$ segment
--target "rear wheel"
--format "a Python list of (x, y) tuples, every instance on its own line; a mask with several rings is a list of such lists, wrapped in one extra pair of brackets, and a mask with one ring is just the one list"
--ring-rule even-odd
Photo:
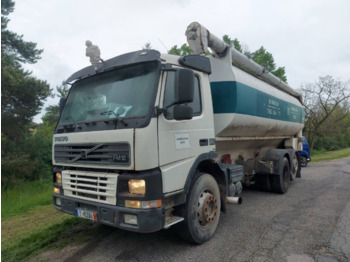
[(271, 175), (267, 174), (256, 174), (256, 180), (260, 189), (264, 191), (271, 192), (272, 190)]
[(182, 232), (180, 232), (180, 236), (186, 240), (196, 244), (201, 244), (209, 240), (214, 235), (219, 221), (221, 204), (219, 187), (215, 179), (211, 175), (199, 173), (196, 177), (191, 187), (187, 203), (185, 205), (184, 216), (185, 220), (182, 224)]
[(308, 163), (307, 158), (305, 156), (301, 156), (300, 158), (301, 162), (301, 167), (306, 167)]
[(288, 158), (284, 157), (282, 162), (282, 166), (280, 168), (279, 174), (273, 176), (273, 188), (274, 192), (278, 193), (283, 194), (287, 193), (290, 183), (290, 170)]

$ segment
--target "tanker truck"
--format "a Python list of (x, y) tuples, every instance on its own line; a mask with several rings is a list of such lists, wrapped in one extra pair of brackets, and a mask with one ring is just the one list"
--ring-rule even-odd
[[(302, 131), (304, 120), (304, 113), (300, 95), (266, 70), (223, 42), (198, 23), (194, 22), (187, 27), (186, 36), (193, 54), (184, 56), (161, 54), (155, 50), (144, 50), (123, 54), (107, 60), (91, 59), (93, 64), (73, 74), (65, 81), (72, 85), (68, 96), (60, 100), (60, 117), (54, 133), (52, 150), (53, 164), (53, 202), (56, 209), (80, 217), (121, 229), (144, 233), (171, 228), (187, 241), (198, 244), (208, 241), (215, 232), (221, 215), (229, 204), (241, 204), (242, 200), (240, 196), (243, 187), (258, 185), (265, 190), (285, 194), (292, 183), (300, 174), (300, 160), (298, 154), (302, 149)], [(205, 55), (209, 47), (212, 55)]]

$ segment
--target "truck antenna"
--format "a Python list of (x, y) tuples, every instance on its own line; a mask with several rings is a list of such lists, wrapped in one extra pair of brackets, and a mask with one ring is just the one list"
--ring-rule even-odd
[(169, 50), (168, 49), (162, 41), (158, 38), (158, 40), (165, 49), (166, 49), (167, 53), (169, 53)]

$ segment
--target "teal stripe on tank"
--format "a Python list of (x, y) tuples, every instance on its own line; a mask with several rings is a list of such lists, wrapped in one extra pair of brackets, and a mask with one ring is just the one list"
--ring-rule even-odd
[(234, 81), (225, 81), (221, 82), (211, 82), (211, 89), (214, 113), (218, 114), (223, 113), (234, 113), (243, 114), (266, 118), (298, 123), (304, 123), (304, 109), (301, 107), (285, 101), (244, 84)]

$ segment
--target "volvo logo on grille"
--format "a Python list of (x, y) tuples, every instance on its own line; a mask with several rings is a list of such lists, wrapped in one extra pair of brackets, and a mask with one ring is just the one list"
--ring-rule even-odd
[(68, 137), (67, 136), (63, 136), (61, 137), (55, 137), (55, 142), (67, 142), (68, 141)]
[(126, 162), (130, 161), (128, 159), (128, 155), (126, 154), (114, 154), (112, 157), (113, 161), (118, 162)]

